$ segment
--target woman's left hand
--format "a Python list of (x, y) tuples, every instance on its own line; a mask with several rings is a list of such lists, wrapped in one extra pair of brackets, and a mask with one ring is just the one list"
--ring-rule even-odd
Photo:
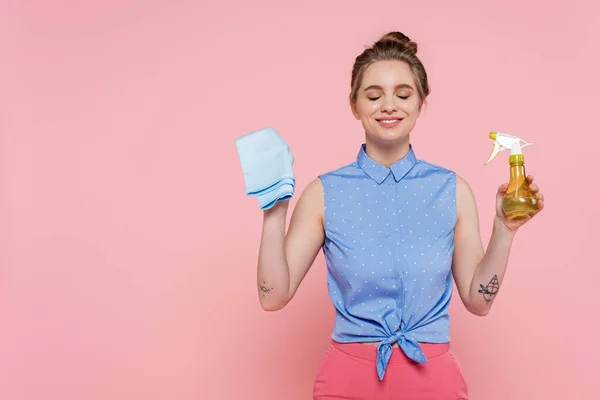
[(507, 183), (501, 185), (498, 189), (496, 197), (496, 219), (504, 225), (508, 230), (515, 231), (520, 227), (530, 220), (544, 208), (544, 195), (539, 191), (539, 187), (535, 184), (533, 184), (533, 176), (529, 175), (527, 177), (529, 185), (529, 190), (536, 196), (538, 203), (538, 207), (537, 211), (526, 216), (510, 219), (507, 218), (502, 208), (502, 200), (508, 187)]

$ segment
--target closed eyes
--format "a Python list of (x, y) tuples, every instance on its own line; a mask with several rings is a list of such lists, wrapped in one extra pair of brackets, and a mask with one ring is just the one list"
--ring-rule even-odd
[[(378, 100), (381, 96), (376, 96), (378, 97), (368, 97), (369, 100), (374, 101)], [(396, 96), (404, 100), (408, 99), (411, 96)]]

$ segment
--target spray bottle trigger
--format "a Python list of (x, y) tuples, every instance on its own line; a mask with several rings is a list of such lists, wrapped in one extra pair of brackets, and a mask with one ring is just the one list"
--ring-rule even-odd
[(489, 164), (494, 158), (502, 149), (501, 145), (497, 142), (494, 142), (494, 147), (492, 152), (490, 156), (486, 162), (483, 164), (485, 165)]

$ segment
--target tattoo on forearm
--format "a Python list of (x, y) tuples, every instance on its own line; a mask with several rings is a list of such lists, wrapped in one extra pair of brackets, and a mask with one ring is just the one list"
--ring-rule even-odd
[(262, 281), (264, 282), (258, 284), (261, 296), (264, 297), (273, 289), (272, 287), (268, 287), (265, 281)]
[(481, 283), (478, 292), (483, 294), (483, 296), (487, 303), (488, 303), (493, 300), (494, 296), (498, 293), (499, 288), (499, 284), (498, 280), (497, 275), (494, 275), (490, 282), (485, 286), (484, 287)]

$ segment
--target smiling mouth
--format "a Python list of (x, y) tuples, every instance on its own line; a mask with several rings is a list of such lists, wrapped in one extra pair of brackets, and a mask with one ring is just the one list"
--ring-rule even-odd
[(393, 128), (400, 124), (402, 120), (401, 118), (385, 118), (383, 119), (376, 119), (376, 120), (379, 124), (385, 128)]

